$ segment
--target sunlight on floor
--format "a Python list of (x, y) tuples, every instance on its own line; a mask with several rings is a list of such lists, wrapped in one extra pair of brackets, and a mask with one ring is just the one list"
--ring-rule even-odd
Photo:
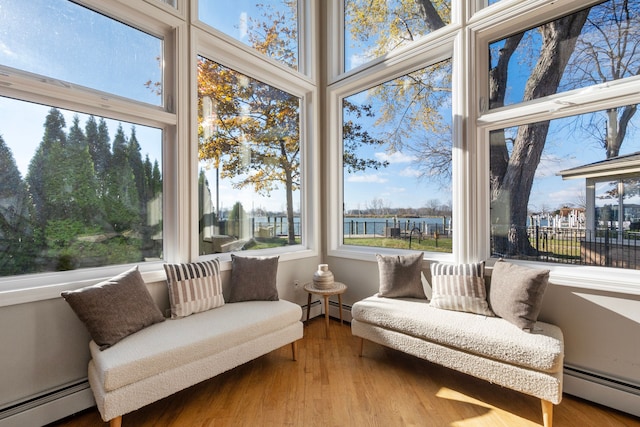
[(464, 403), (478, 407), (485, 408), (485, 413), (481, 415), (477, 415), (456, 421), (451, 423), (450, 426), (455, 427), (470, 427), (468, 426), (479, 427), (484, 426), (491, 427), (516, 425), (521, 426), (540, 426), (540, 424), (521, 417), (503, 410), (464, 394), (448, 388), (442, 387), (435, 396), (440, 398)]

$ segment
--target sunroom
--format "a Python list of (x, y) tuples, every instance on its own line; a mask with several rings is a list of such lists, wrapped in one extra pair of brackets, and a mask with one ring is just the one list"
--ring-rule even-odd
[[(587, 225), (598, 206), (588, 183), (595, 179), (583, 171), (581, 180), (563, 180), (559, 173), (602, 161), (604, 175), (620, 176), (612, 159), (640, 152), (636, 108), (640, 98), (640, 0), (446, 0), (442, 1), (282, 0), (261, 3), (194, 0), (3, 0), (0, 4), (0, 322), (1, 359), (0, 386), (0, 426), (47, 424), (93, 406), (87, 379), (88, 333), (59, 294), (93, 284), (138, 265), (146, 283), (158, 293), (166, 286), (163, 264), (219, 259), (228, 281), (232, 255), (279, 257), (277, 284), (279, 297), (299, 304), (306, 314), (349, 318), (352, 304), (379, 291), (376, 255), (423, 252), (425, 262), (486, 262), (489, 267), (498, 259), (552, 271), (539, 318), (559, 326), (565, 335), (564, 393), (640, 417), (640, 273), (636, 267), (585, 261), (579, 243), (585, 225), (575, 224), (567, 238), (534, 219), (559, 217), (563, 209), (586, 209)], [(321, 264), (328, 264), (336, 279), (348, 286), (340, 303), (309, 302), (303, 287)]]

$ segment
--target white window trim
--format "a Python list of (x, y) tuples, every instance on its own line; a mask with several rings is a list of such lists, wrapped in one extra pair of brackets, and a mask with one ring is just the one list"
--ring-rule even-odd
[[(184, 23), (152, 6), (138, 1), (139, 10), (120, 3), (107, 3), (97, 0), (84, 0), (82, 4), (132, 26), (164, 39), (165, 72), (164, 99), (165, 108), (141, 102), (56, 79), (0, 65), (0, 95), (17, 99), (56, 107), (163, 129), (163, 174), (165, 185), (163, 192), (163, 243), (165, 260), (175, 257), (174, 253), (182, 251), (179, 240), (180, 233), (173, 224), (179, 224), (177, 213), (171, 208), (179, 194), (178, 189), (177, 167), (172, 162), (179, 154), (176, 131), (180, 122), (186, 123), (181, 114), (170, 112), (180, 105), (180, 100), (174, 101), (178, 92), (187, 93), (186, 78), (184, 90), (174, 86), (173, 81), (180, 85), (181, 80), (172, 76), (179, 76), (187, 65), (175, 65), (179, 62), (174, 52), (185, 51), (186, 41)], [(137, 264), (133, 263), (57, 272), (51, 272), (5, 277), (0, 278), (0, 306), (57, 298), (62, 290), (72, 289), (96, 283), (120, 273)], [(158, 272), (162, 271), (162, 261), (140, 263), (138, 267), (147, 281), (158, 281)], [(178, 108), (184, 112), (187, 108)]]
[[(369, 260), (374, 259), (375, 252), (380, 252), (381, 248), (343, 245), (343, 202), (344, 198), (343, 187), (344, 180), (342, 134), (343, 122), (342, 101), (347, 97), (411, 72), (453, 57), (456, 32), (453, 26), (441, 32), (439, 38), (429, 45), (421, 42), (369, 63), (342, 76), (327, 88), (328, 120), (328, 159), (325, 176), (327, 188), (327, 209), (324, 210), (329, 231), (327, 242), (327, 252), (329, 256)], [(425, 256), (435, 260), (453, 260), (453, 254), (430, 252)], [(402, 253), (402, 250), (392, 250), (385, 248), (384, 251), (390, 253)], [(335, 56), (333, 61), (340, 61)], [(424, 40), (432, 40), (429, 36)]]
[[(510, 105), (488, 111), (486, 107), (488, 96), (488, 45), (492, 42), (503, 38), (507, 34), (525, 30), (594, 4), (601, 1), (590, 1), (579, 4), (568, 2), (509, 2), (503, 0), (475, 14), (470, 22), (469, 37), (475, 59), (470, 62), (468, 75), (474, 77), (469, 94), (470, 104), (468, 121), (476, 148), (475, 165), (475, 192), (478, 196), (476, 211), (468, 210), (470, 217), (472, 212), (477, 218), (476, 238), (478, 259), (489, 259), (490, 251), (489, 148), (489, 132), (493, 130), (545, 120), (550, 120), (598, 111), (611, 107), (635, 103), (640, 103), (640, 94), (638, 90), (639, 76), (560, 93), (536, 100)], [(550, 270), (550, 281), (555, 285), (633, 295), (640, 295), (640, 271), (619, 268), (558, 264), (509, 260), (514, 263)]]
[[(293, 246), (255, 251), (242, 251), (242, 256), (259, 255), (279, 255), (281, 260), (295, 260), (319, 255), (320, 205), (320, 157), (319, 128), (320, 114), (317, 107), (319, 100), (317, 87), (305, 76), (294, 72), (271, 59), (246, 49), (239, 50), (236, 41), (223, 34), (210, 33), (199, 28), (192, 28), (193, 43), (191, 57), (193, 67), (191, 67), (192, 81), (191, 93), (197, 94), (197, 75), (196, 62), (199, 55), (264, 83), (270, 85), (300, 98), (300, 135), (301, 181), (300, 201), (301, 207), (302, 244)], [(191, 114), (190, 139), (192, 152), (190, 170), (198, 171), (197, 96), (193, 96), (190, 107)], [(190, 236), (198, 236), (198, 220), (197, 173), (190, 177), (192, 221)], [(192, 238), (190, 249), (190, 259), (208, 259), (217, 257), (224, 261), (230, 260), (230, 254), (212, 254), (200, 256), (197, 238)]]

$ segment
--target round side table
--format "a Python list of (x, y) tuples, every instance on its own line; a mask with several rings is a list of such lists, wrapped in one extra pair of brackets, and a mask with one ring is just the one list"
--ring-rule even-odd
[(308, 293), (307, 316), (307, 323), (309, 320), (312, 294), (323, 296), (325, 309), (325, 335), (328, 336), (329, 322), (329, 311), (328, 309), (329, 297), (333, 295), (338, 295), (340, 322), (343, 323), (342, 310), (342, 294), (347, 290), (347, 286), (343, 283), (339, 282), (334, 282), (331, 288), (325, 289), (317, 288), (313, 282), (309, 282), (304, 285), (304, 290)]

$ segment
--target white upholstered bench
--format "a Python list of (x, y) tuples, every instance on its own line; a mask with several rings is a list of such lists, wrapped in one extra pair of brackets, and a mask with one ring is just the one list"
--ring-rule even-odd
[(250, 301), (225, 304), (221, 307), (182, 318), (154, 324), (125, 338), (116, 345), (101, 351), (94, 342), (89, 343), (92, 359), (89, 365), (89, 380), (101, 416), (113, 426), (119, 426), (123, 415), (268, 353), (291, 343), (293, 359), (296, 360), (296, 341), (303, 337), (302, 313), (299, 305), (284, 300), (274, 301)]
[(558, 404), (562, 398), (563, 355), (564, 351), (562, 332), (557, 326), (538, 321), (534, 331), (530, 333), (520, 330), (502, 318), (434, 308), (425, 299), (401, 298), (388, 298), (372, 296), (354, 304), (352, 308), (352, 334), (361, 338), (360, 351), (362, 356), (364, 340), (368, 340), (488, 381), (541, 399), (545, 427), (551, 427), (553, 404)]
[(228, 299), (224, 301), (219, 260), (180, 264), (164, 264), (171, 315), (170, 319), (163, 318), (162, 309), (152, 297), (136, 267), (104, 282), (76, 290), (63, 292), (63, 296), (86, 326), (92, 339), (89, 343), (91, 358), (88, 367), (88, 377), (101, 417), (113, 427), (121, 426), (123, 415), (252, 360), (291, 343), (292, 355), (296, 360), (296, 342), (303, 337), (302, 310), (298, 304), (279, 299), (276, 284), (278, 257), (239, 257), (232, 255), (231, 286)]

